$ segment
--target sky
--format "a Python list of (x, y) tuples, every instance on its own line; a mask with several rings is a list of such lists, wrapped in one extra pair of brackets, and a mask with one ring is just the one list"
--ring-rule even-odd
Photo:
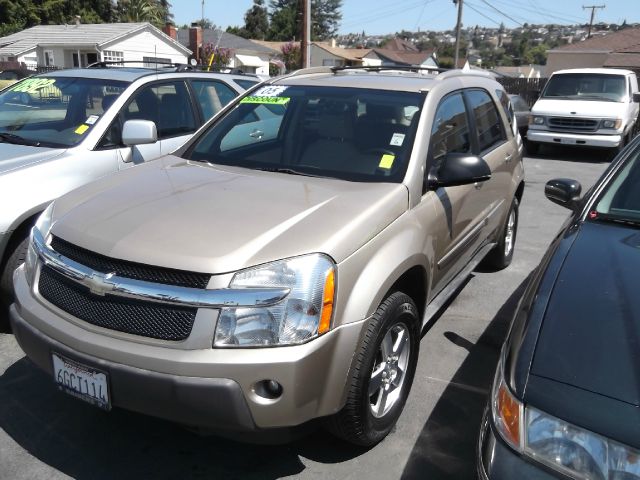
[[(588, 23), (592, 10), (584, 10), (582, 5), (606, 5), (605, 9), (596, 10), (595, 22), (621, 23), (626, 19), (628, 23), (640, 22), (640, 0), (463, 0), (463, 26), (499, 26), (502, 21), (506, 27), (513, 28), (525, 23), (552, 23), (565, 24)], [(451, 0), (343, 0), (342, 17), (339, 34), (363, 32), (372, 35), (394, 33), (403, 30), (447, 30), (455, 27), (457, 9)], [(253, 4), (253, 0), (204, 0), (204, 16), (223, 29), (230, 25), (244, 26), (244, 14)], [(172, 11), (176, 25), (188, 24), (201, 18), (202, 0), (172, 0)]]

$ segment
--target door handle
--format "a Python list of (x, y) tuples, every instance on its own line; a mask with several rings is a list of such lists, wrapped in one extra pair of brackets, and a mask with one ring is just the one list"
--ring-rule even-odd
[(264, 136), (264, 132), (256, 129), (249, 134), (249, 136), (253, 138), (260, 139)]
[(513, 154), (507, 154), (505, 157), (505, 161), (506, 163), (510, 163), (511, 162), (513, 158)]
[(475, 182), (474, 184), (474, 188), (477, 190), (480, 190), (481, 189), (483, 185), (482, 182)]

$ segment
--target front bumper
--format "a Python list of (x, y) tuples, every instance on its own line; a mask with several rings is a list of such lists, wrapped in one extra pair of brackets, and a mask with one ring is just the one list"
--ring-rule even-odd
[(490, 417), (490, 412), (487, 407), (484, 414), (479, 436), (477, 456), (477, 468), (478, 478), (482, 480), (510, 480), (516, 478), (523, 480), (555, 480), (567, 478), (560, 474), (555, 475), (541, 465), (535, 464), (512, 450), (494, 430)]
[[(109, 376), (112, 405), (193, 426), (220, 430), (245, 431), (298, 426), (315, 418), (334, 414), (344, 405), (346, 392), (345, 386), (351, 362), (366, 321), (357, 322), (340, 327), (306, 344), (286, 347), (241, 349), (222, 349), (206, 348), (184, 349), (170, 342), (140, 343), (132, 335), (127, 338), (108, 330), (82, 327), (82, 322), (66, 319), (63, 312), (39, 297), (29, 286), (25, 277), (23, 266), (14, 273), (16, 299), (10, 313), (11, 322), (18, 342), (30, 359), (49, 374), (53, 372), (51, 352), (55, 351), (71, 359), (107, 372)], [(264, 380), (275, 380), (282, 385), (282, 395), (275, 399), (263, 398), (256, 390), (256, 384)]]
[(622, 140), (622, 135), (609, 135), (583, 134), (560, 132), (545, 131), (528, 128), (527, 137), (529, 141), (552, 144), (563, 145), (584, 146), (608, 148), (615, 148), (619, 146)]

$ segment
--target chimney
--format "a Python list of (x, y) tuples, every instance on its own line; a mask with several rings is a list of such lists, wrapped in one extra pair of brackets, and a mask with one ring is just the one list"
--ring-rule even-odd
[(81, 24), (81, 16), (79, 15), (75, 15), (75, 25), (78, 26)]
[(336, 39), (334, 38), (331, 39), (331, 44), (330, 44), (332, 48), (336, 48)]
[(175, 40), (177, 39), (177, 30), (175, 26), (171, 23), (169, 22), (168, 21), (162, 29), (163, 32), (170, 37)]
[(200, 26), (195, 21), (189, 29), (189, 49), (193, 51), (194, 57), (199, 64), (200, 62), (201, 55), (200, 50), (202, 46), (202, 30)]

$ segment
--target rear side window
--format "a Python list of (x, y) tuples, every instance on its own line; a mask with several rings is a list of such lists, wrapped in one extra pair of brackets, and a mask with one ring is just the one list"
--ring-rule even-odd
[(506, 140), (505, 134), (500, 116), (495, 104), (488, 93), (482, 90), (468, 90), (466, 93), (470, 108), (476, 124), (479, 148), (481, 152), (491, 149)]
[(211, 118), (217, 113), (226, 105), (237, 96), (236, 92), (228, 86), (221, 82), (209, 80), (192, 80), (191, 83), (198, 102), (200, 104), (205, 122)]
[(256, 80), (254, 80), (234, 79), (233, 81), (241, 87), (246, 90), (254, 86), (260, 82)]
[(430, 155), (433, 160), (437, 160), (449, 153), (469, 153), (471, 149), (468, 119), (463, 98), (461, 93), (456, 93), (449, 96), (443, 100), (437, 109), (431, 134), (431, 142)]
[(496, 90), (496, 94), (502, 106), (507, 117), (510, 125), (514, 124), (513, 123), (514, 114), (512, 104), (508, 95), (504, 90)]

